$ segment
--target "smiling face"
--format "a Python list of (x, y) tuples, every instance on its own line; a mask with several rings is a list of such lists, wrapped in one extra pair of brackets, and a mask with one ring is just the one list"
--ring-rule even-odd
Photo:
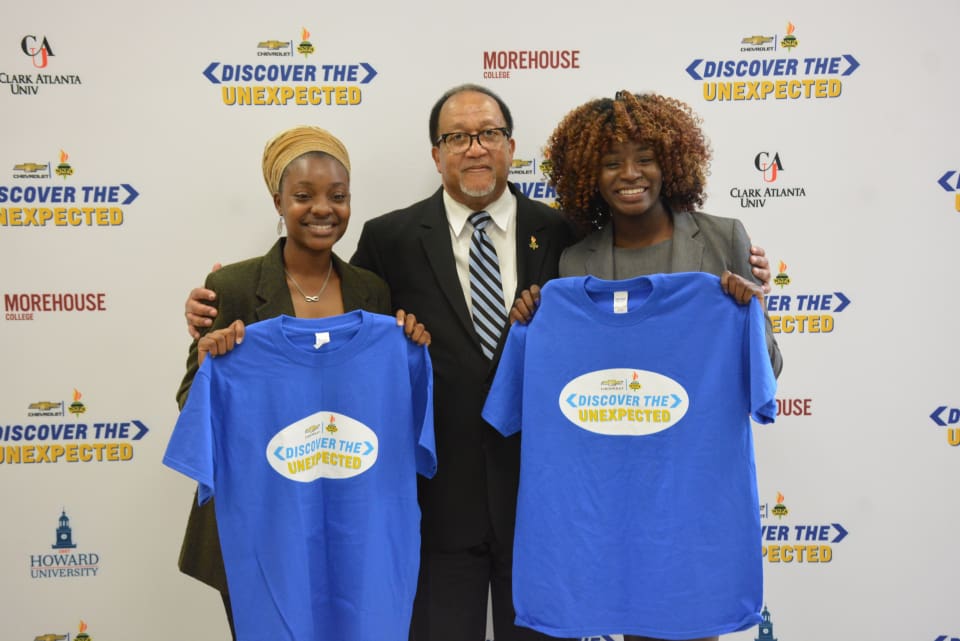
[(305, 154), (293, 160), (285, 169), (280, 184), (280, 191), (274, 195), (275, 208), (284, 219), (287, 230), (287, 246), (292, 250), (314, 252), (330, 251), (334, 245), (345, 233), (350, 216), (349, 174), (340, 162), (326, 154), (315, 152)]
[(598, 184), (599, 193), (609, 206), (611, 214), (615, 216), (640, 216), (650, 212), (661, 213), (664, 209), (660, 199), (662, 184), (662, 173), (654, 152), (651, 148), (633, 141), (613, 143), (608, 151), (602, 156)]
[[(506, 187), (516, 142), (512, 138), (492, 148), (485, 148), (473, 139), (469, 148), (465, 152), (451, 153), (444, 142), (433, 147), (432, 154), (445, 189), (453, 198), (475, 210), (484, 209), (501, 195)], [(454, 95), (445, 102), (439, 113), (438, 134), (457, 132), (474, 134), (487, 129), (508, 127), (496, 101), (488, 95), (474, 91), (465, 91)]]

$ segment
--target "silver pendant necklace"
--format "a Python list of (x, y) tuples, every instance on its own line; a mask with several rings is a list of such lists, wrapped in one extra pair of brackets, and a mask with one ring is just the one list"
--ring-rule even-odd
[(332, 271), (332, 258), (325, 278), (325, 279), (321, 288), (317, 294), (313, 296), (307, 295), (288, 271), (284, 269), (286, 275), (299, 293), (303, 296), (304, 300), (309, 303), (314, 303), (319, 302), (321, 296), (327, 287)]

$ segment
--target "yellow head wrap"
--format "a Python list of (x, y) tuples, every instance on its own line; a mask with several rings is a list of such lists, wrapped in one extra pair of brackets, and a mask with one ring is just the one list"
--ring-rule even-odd
[(348, 153), (342, 142), (325, 129), (311, 126), (298, 126), (282, 132), (267, 142), (263, 155), (262, 166), (264, 179), (271, 194), (278, 193), (281, 178), (285, 169), (294, 159), (308, 152), (323, 152), (338, 160), (346, 169), (349, 176), (350, 164)]

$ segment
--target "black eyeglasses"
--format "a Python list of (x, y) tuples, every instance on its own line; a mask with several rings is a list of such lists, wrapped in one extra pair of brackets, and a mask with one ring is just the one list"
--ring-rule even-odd
[(471, 134), (464, 132), (452, 132), (439, 135), (435, 143), (438, 146), (442, 143), (446, 145), (448, 150), (453, 153), (462, 153), (468, 150), (475, 139), (480, 146), (487, 150), (497, 147), (510, 137), (510, 131), (504, 127), (486, 129), (475, 134)]

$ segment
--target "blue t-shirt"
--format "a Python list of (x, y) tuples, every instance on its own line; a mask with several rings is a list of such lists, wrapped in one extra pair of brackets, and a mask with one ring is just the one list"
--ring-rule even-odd
[(762, 567), (759, 509), (750, 416), (762, 424), (774, 421), (776, 383), (766, 348), (763, 311), (757, 300), (741, 306), (723, 292), (716, 276), (701, 272), (645, 276), (623, 281), (604, 281), (591, 276), (555, 279), (544, 285), (540, 307), (529, 325), (513, 324), (482, 415), (505, 436), (522, 430), (520, 482), (514, 550), (513, 593), (518, 624), (561, 638), (620, 633), (671, 639), (687, 639), (733, 632), (759, 624), (762, 601)]
[(357, 311), (327, 319), (304, 319), (282, 316), (248, 326), (243, 343), (226, 355), (206, 359), (195, 378), (163, 459), (166, 465), (198, 481), (200, 503), (213, 496), (238, 640), (242, 641), (406, 641), (418, 572), (420, 544), (416, 473), (432, 478), (436, 468), (432, 410), (432, 370), (427, 350), (410, 342), (392, 317)]

